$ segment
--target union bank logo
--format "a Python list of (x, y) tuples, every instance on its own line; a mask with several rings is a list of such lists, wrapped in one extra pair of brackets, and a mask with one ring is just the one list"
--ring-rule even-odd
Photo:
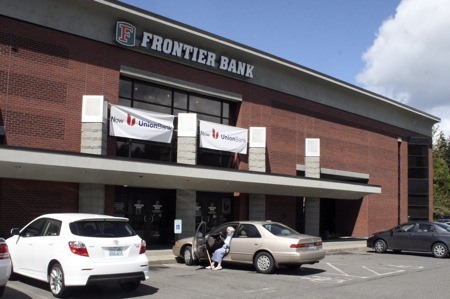
[(122, 45), (131, 47), (135, 46), (136, 38), (136, 27), (133, 25), (129, 23), (122, 21), (118, 21), (116, 24), (116, 42), (117, 42)]
[(218, 139), (219, 135), (219, 132), (217, 131), (213, 128), (212, 131), (212, 136), (214, 139)]
[(136, 123), (136, 118), (133, 117), (129, 114), (127, 114), (127, 124), (130, 126), (134, 126)]

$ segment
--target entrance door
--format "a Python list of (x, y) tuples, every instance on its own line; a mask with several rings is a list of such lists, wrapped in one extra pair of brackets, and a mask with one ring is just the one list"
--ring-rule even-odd
[(231, 202), (232, 194), (226, 193), (197, 192), (196, 207), (196, 228), (203, 221), (205, 222), (208, 231), (212, 228), (217, 226), (221, 224), (232, 220), (232, 207)]
[[(173, 225), (175, 217), (175, 201), (176, 195), (174, 190), (135, 188), (129, 188), (117, 187), (116, 192), (116, 205), (127, 207), (126, 211), (124, 211), (124, 215), (130, 219), (130, 224), (139, 236), (146, 241), (148, 246), (157, 245), (166, 245), (173, 244), (175, 239), (173, 229)], [(125, 200), (126, 202), (122, 204), (117, 203), (118, 200)]]

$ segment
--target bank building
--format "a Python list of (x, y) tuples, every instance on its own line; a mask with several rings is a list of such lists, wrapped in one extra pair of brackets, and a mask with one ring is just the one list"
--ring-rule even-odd
[[(441, 119), (417, 109), (273, 55), (117, 1), (2, 0), (0, 15), (0, 236), (7, 237), (12, 227), (22, 227), (38, 215), (55, 212), (79, 212), (100, 213), (128, 217), (132, 226), (150, 247), (171, 245), (178, 238), (192, 235), (200, 222), (205, 221), (210, 227), (231, 220), (268, 220), (281, 222), (301, 232), (329, 238), (335, 236), (365, 237), (375, 232), (412, 219), (433, 219), (432, 126)], [(174, 221), (183, 228), (175, 234)]]

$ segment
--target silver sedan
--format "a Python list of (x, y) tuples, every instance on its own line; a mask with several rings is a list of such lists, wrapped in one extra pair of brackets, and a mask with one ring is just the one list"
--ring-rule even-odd
[(325, 252), (322, 247), (322, 240), (320, 237), (302, 234), (280, 223), (267, 221), (242, 221), (225, 223), (206, 233), (206, 223), (202, 222), (199, 226), (195, 236), (178, 240), (172, 248), (174, 254), (179, 260), (184, 261), (188, 265), (192, 265), (200, 261), (204, 261), (208, 260), (208, 254), (223, 245), (223, 237), (228, 226), (234, 227), (235, 231), (232, 239), (230, 252), (224, 257), (223, 261), (230, 263), (238, 263), (253, 264), (256, 270), (261, 273), (271, 273), (276, 268), (283, 266), (294, 269), (299, 267), (303, 264), (313, 264), (318, 262), (325, 257)]

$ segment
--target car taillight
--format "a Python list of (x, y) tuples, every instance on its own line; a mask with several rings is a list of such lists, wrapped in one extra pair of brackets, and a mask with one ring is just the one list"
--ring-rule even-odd
[(71, 241), (67, 244), (69, 244), (69, 247), (72, 253), (82, 256), (84, 256), (88, 257), (89, 255), (86, 247), (84, 243), (79, 241)]
[(146, 242), (143, 240), (141, 240), (141, 242), (139, 254), (142, 254), (146, 252)]
[(308, 243), (304, 243), (292, 244), (291, 243), (290, 248), (295, 248), (299, 249), (303, 248), (314, 247), (322, 246), (322, 242), (318, 241), (320, 242)]
[(7, 244), (6, 243), (2, 243), (1, 245), (0, 243), (0, 260), (3, 259), (9, 259), (10, 256)]
[(292, 244), (291, 243), (290, 248), (304, 248), (308, 247), (308, 244), (307, 243), (304, 243), (300, 244)]

